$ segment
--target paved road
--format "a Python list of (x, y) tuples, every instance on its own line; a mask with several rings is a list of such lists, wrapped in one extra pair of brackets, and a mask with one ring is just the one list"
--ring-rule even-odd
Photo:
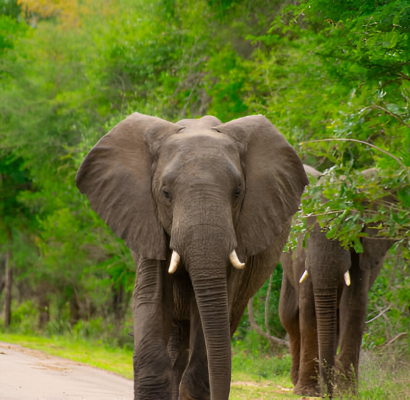
[(19, 346), (0, 342), (0, 400), (133, 400), (133, 386), (132, 381), (112, 373), (101, 370), (68, 360), (48, 355), (44, 353)]

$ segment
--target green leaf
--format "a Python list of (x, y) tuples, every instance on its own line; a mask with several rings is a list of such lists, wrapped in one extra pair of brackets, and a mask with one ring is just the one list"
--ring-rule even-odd
[(354, 242), (354, 246), (353, 244), (354, 250), (358, 253), (363, 253), (363, 247), (361, 241), (358, 239), (357, 238)]
[(410, 186), (407, 186), (398, 190), (397, 195), (399, 199), (404, 206), (410, 208)]

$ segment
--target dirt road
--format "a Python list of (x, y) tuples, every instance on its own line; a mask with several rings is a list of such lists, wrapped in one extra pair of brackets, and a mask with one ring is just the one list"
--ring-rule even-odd
[(0, 342), (0, 400), (131, 400), (133, 396), (133, 385), (132, 381), (114, 374), (68, 360), (48, 355), (44, 353), (19, 346)]

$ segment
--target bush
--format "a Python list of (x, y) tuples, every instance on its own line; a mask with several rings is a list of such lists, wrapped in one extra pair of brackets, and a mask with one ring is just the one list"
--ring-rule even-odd
[(32, 334), (38, 331), (38, 318), (39, 314), (37, 306), (33, 304), (32, 300), (28, 300), (23, 302), (19, 305), (14, 301), (12, 303), (12, 318), (11, 322), (10, 331), (19, 333), (24, 334)]

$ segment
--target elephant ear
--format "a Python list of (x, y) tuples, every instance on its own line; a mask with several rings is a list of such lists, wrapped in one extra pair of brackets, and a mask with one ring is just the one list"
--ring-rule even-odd
[(77, 173), (76, 183), (81, 193), (86, 194), (94, 211), (101, 217), (117, 236), (123, 239), (129, 248), (144, 258), (161, 260), (166, 258), (166, 240), (164, 232), (157, 215), (157, 211), (151, 188), (152, 160), (149, 150), (150, 146), (157, 147), (164, 136), (177, 132), (181, 128), (174, 124), (163, 120), (138, 113), (134, 113), (118, 124), (95, 145), (85, 158)]
[(284, 137), (274, 126), (271, 122), (261, 115), (241, 118), (216, 127), (215, 129), (232, 137), (244, 145), (245, 150), (243, 155), (245, 179), (245, 195), (236, 230), (239, 252), (247, 256), (255, 255), (267, 248), (279, 236), (283, 233), (284, 228), (289, 224), (292, 216), (298, 209), (304, 188), (309, 182), (299, 157)]

